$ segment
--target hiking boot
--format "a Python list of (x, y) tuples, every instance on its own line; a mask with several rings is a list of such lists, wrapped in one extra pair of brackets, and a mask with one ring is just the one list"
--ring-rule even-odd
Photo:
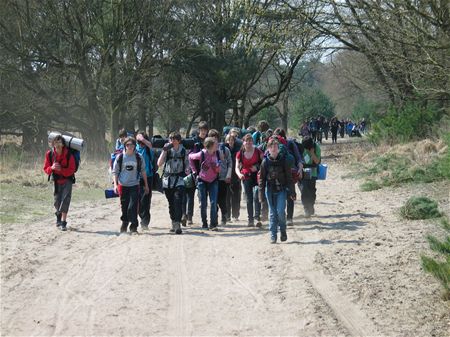
[(122, 225), (120, 229), (120, 233), (125, 233), (127, 232), (128, 224), (127, 222), (122, 222)]
[(283, 242), (287, 240), (287, 235), (286, 231), (281, 231), (280, 240)]
[(286, 221), (286, 225), (289, 226), (293, 226), (294, 225), (293, 220), (294, 219), (287, 219)]
[(60, 227), (62, 222), (61, 220), (62, 216), (61, 213), (57, 212), (55, 212), (56, 218), (56, 226), (59, 227)]
[(272, 244), (276, 244), (277, 242), (277, 237), (271, 237), (270, 243)]
[(60, 225), (61, 231), (67, 231), (67, 222), (65, 221), (61, 221), (61, 227)]
[(185, 215), (184, 214), (181, 221), (181, 225), (184, 227), (186, 227), (187, 220), (187, 216)]
[(182, 234), (181, 224), (179, 222), (175, 222), (174, 225), (175, 234)]

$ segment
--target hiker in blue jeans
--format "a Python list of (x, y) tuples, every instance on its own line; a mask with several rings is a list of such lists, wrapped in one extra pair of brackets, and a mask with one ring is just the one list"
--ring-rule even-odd
[(259, 181), (259, 199), (263, 200), (265, 194), (269, 208), (269, 227), (272, 245), (277, 242), (277, 238), (278, 226), (280, 230), (280, 240), (283, 242), (287, 240), (286, 223), (286, 202), (288, 195), (291, 200), (296, 200), (296, 194), (291, 171), (291, 165), (285, 154), (279, 152), (279, 141), (275, 138), (271, 138), (268, 143), (269, 156), (265, 157), (261, 165)]

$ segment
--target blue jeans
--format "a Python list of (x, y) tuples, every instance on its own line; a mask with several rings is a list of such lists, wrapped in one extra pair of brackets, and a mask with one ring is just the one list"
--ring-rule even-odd
[(199, 180), (197, 186), (200, 202), (202, 224), (207, 226), (207, 199), (209, 194), (210, 204), (210, 227), (216, 227), (218, 223), (217, 209), (218, 187), (218, 179), (210, 183)]
[(277, 234), (278, 226), (281, 232), (286, 231), (286, 213), (285, 215), (287, 193), (285, 189), (279, 192), (273, 192), (269, 186), (267, 186), (265, 195), (268, 203), (269, 209), (269, 229), (271, 233), (271, 238), (276, 238)]

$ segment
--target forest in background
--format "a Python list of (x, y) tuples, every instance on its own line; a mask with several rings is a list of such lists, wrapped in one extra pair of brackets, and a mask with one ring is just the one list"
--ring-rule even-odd
[(119, 0), (68, 1), (5, 0), (0, 3), (0, 127), (0, 136), (12, 135), (21, 137), (23, 150), (41, 150), (47, 147), (47, 131), (62, 130), (78, 134), (87, 141), (89, 154), (103, 157), (120, 128), (146, 130), (151, 136), (155, 129), (164, 134), (178, 129), (188, 136), (199, 120), (207, 120), (211, 127), (221, 130), (224, 125), (248, 126), (261, 119), (295, 130), (305, 118), (319, 115), (369, 119), (374, 122), (375, 140), (399, 141), (429, 136), (449, 113), (450, 39), (450, 3), (445, 0), (416, 1), (408, 0), (378, 1), (356, 0), (335, 1), (331, 0)]

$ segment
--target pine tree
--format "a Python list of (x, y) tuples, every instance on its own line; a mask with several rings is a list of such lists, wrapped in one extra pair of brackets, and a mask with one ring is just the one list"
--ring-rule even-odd
[(436, 237), (429, 235), (427, 238), (431, 249), (435, 252), (443, 255), (443, 259), (438, 260), (425, 256), (421, 256), (422, 261), (422, 265), (425, 271), (430, 273), (440, 281), (444, 287), (446, 292), (445, 295), (446, 298), (450, 299), (450, 224), (447, 218), (442, 218), (441, 224), (447, 233), (445, 240), (443, 241), (438, 240)]

